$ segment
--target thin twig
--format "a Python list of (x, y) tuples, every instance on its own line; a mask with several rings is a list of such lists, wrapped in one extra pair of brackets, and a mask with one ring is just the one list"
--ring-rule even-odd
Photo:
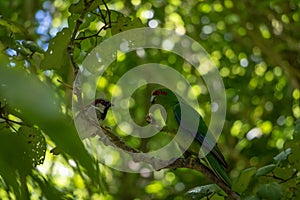
[(71, 85), (67, 84), (62, 81), (58, 79), (56, 80), (65, 87), (69, 89), (73, 90), (73, 87)]
[(298, 171), (299, 170), (295, 170), (295, 172), (288, 178), (279, 182), (281, 184), (287, 182), (292, 179), (297, 177)]
[(25, 125), (21, 122), (15, 121), (3, 116), (0, 116), (0, 119), (4, 119), (7, 124), (9, 122), (14, 123), (20, 125)]
[[(108, 18), (109, 20), (108, 24), (111, 28), (111, 14), (110, 10), (107, 5), (105, 1), (103, 0), (102, 1), (106, 9), (108, 14)], [(105, 18), (104, 17), (104, 19), (105, 19)]]
[(105, 25), (101, 27), (97, 32), (97, 33), (87, 36), (79, 37), (74, 40), (79, 40), (79, 41), (94, 37), (98, 37), (98, 36), (102, 30), (106, 30), (108, 27)]
[[(74, 42), (80, 27), (83, 22), (85, 14), (87, 13), (89, 8), (94, 0), (89, 0), (91, 1), (86, 0), (85, 1), (84, 0), (85, 6), (79, 17), (76, 21), (75, 27), (72, 34), (67, 50), (73, 67), (75, 76), (77, 75), (79, 68), (75, 60), (74, 55)], [(82, 110), (82, 107), (83, 109), (82, 102), (81, 90), (79, 87), (75, 87), (77, 88), (74, 88), (74, 92), (78, 99), (78, 102)]]
[(94, 0), (89, 1), (85, 0), (85, 6), (83, 10), (80, 15), (80, 16), (76, 21), (75, 27), (72, 34), (69, 45), (68, 46), (68, 50), (67, 48), (70, 58), (74, 71), (75, 75), (77, 75), (79, 68), (75, 60), (74, 55), (74, 43), (75, 39), (80, 27), (83, 22), (85, 14), (87, 13), (89, 8)]
[[(94, 0), (85, 0), (84, 2), (85, 6), (79, 17), (76, 21), (76, 23), (69, 43), (68, 48), (67, 48), (71, 63), (73, 67), (75, 76), (77, 75), (79, 68), (74, 57), (74, 45), (76, 40), (80, 40), (79, 41), (93, 37), (96, 37), (96, 46), (98, 42), (97, 43), (98, 35), (99, 35), (101, 31), (106, 29), (111, 28), (111, 20), (110, 11), (105, 1), (103, 0), (102, 1), (106, 9), (107, 10), (109, 23), (107, 25), (105, 17), (103, 17), (102, 14), (101, 15), (105, 24), (105, 25), (98, 30), (97, 33), (89, 36), (82, 37), (76, 38), (77, 35), (79, 31), (79, 29), (82, 23), (83, 23), (84, 17), (88, 11), (91, 5)], [(81, 83), (77, 83), (79, 84), (72, 89), (74, 89), (74, 93), (77, 97), (78, 103), (80, 107), (80, 109), (83, 109), (83, 106), (81, 93)], [(101, 13), (101, 9), (99, 12)]]
[(98, 7), (98, 8), (100, 15), (94, 12), (91, 12), (91, 13), (96, 15), (102, 18), (102, 19), (104, 23), (104, 24), (97, 32), (97, 33), (87, 36), (79, 37), (80, 38), (75, 38), (75, 40), (79, 40), (79, 41), (94, 37), (96, 37), (96, 44), (94, 45), (97, 45), (97, 40), (100, 33), (100, 32), (109, 28), (111, 28), (111, 13), (105, 1), (104, 0), (102, 1), (106, 9), (108, 17), (109, 22), (107, 24), (106, 17), (102, 12), (99, 6)]

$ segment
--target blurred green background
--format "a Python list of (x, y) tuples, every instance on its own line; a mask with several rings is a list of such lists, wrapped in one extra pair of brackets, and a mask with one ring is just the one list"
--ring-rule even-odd
[[(300, 151), (299, 139), (300, 95), (300, 4), (298, 0), (236, 1), (229, 0), (221, 1), (140, 0), (122, 1), (117, 0), (103, 1), (99, 0), (89, 1), (55, 0), (51, 1), (31, 0), (5, 0), (0, 2), (0, 157), (0, 199), (175, 199), (196, 198), (223, 199), (222, 194), (214, 193), (213, 189), (204, 194), (196, 190), (188, 192), (192, 188), (213, 183), (200, 173), (189, 169), (163, 170), (149, 173), (145, 168), (139, 169), (140, 173), (123, 173), (99, 163), (84, 147), (77, 134), (72, 118), (72, 85), (75, 78), (73, 61), (79, 66), (87, 55), (95, 46), (113, 35), (126, 30), (141, 27), (160, 27), (174, 30), (179, 34), (185, 34), (197, 41), (204, 47), (216, 64), (225, 85), (227, 102), (227, 112), (225, 126), (218, 143), (230, 166), (228, 172), (234, 183), (233, 190), (241, 194), (244, 199), (300, 199), (299, 182), (300, 157), (296, 153)], [(134, 67), (145, 63), (156, 62), (173, 67), (188, 79), (199, 98), (200, 112), (209, 124), (211, 106), (209, 93), (200, 75), (187, 63), (181, 58), (171, 53), (152, 49), (152, 50), (132, 52), (125, 55), (118, 55), (117, 59), (105, 72), (104, 76), (98, 81), (97, 96), (109, 99), (116, 83), (123, 74)], [(113, 116), (109, 113), (104, 124), (108, 126), (131, 147), (146, 151), (158, 148), (170, 139), (161, 134), (146, 140), (132, 137), (123, 133), (115, 126)], [(132, 97), (131, 114), (136, 123), (143, 125), (148, 110), (151, 91), (156, 86), (148, 85), (137, 90)], [(74, 60), (70, 60), (70, 47), (73, 47)], [(119, 158), (117, 154), (113, 159), (117, 163)]]

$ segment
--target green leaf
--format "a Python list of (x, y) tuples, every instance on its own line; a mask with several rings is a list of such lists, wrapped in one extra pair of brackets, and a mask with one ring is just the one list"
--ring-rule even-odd
[(298, 153), (300, 149), (300, 141), (294, 141), (292, 145), (291, 146), (292, 150), (291, 154), (290, 154), (288, 159), (289, 161), (292, 165), (292, 167), (296, 168), (299, 172), (300, 168), (300, 160), (299, 153)]
[(22, 45), (27, 48), (33, 53), (37, 52), (42, 53), (44, 53), (44, 50), (35, 43), (31, 41), (22, 41)]
[(300, 140), (300, 119), (297, 119), (295, 123), (295, 126), (293, 134), (293, 138), (296, 140)]
[(276, 166), (275, 164), (269, 164), (271, 165), (267, 165), (258, 169), (255, 175), (258, 176), (262, 176), (267, 174), (274, 170)]
[(298, 188), (297, 183), (298, 185), (298, 181), (297, 178), (292, 178), (294, 179), (288, 179), (290, 180), (282, 183), (280, 183), (280, 184), (282, 188), (283, 194), (282, 199), (300, 199), (294, 194), (296, 194), (298, 189), (296, 188)]
[(281, 178), (283, 179), (287, 179), (291, 177), (294, 174), (295, 170), (294, 172), (293, 168), (289, 167), (278, 167), (273, 171), (276, 176)]
[(292, 167), (297, 169), (299, 172), (300, 168), (300, 158), (298, 153), (300, 150), (300, 120), (298, 119), (295, 123), (295, 128), (293, 134), (293, 139), (286, 142), (285, 144), (285, 148), (292, 149), (290, 150), (291, 152), (289, 156), (288, 155), (288, 160), (291, 165), (292, 163)]
[(34, 167), (43, 163), (45, 158), (46, 148), (46, 142), (41, 132), (34, 128), (25, 126), (22, 126), (18, 132), (24, 136), (25, 136), (26, 143), (28, 144), (29, 148), (27, 154), (28, 157), (32, 163), (33, 168)]
[(50, 184), (52, 183), (48, 180), (47, 180), (41, 176), (40, 176), (34, 175), (36, 176), (32, 176), (33, 180), (38, 184), (41, 189), (43, 193), (42, 195), (47, 199), (62, 199), (66, 200), (68, 198), (62, 198), (64, 195), (65, 194), (54, 186), (56, 185)]
[(265, 184), (260, 186), (256, 194), (259, 198), (267, 200), (279, 200), (282, 198), (283, 192), (282, 194), (282, 189), (280, 185), (281, 184), (275, 183), (277, 182), (273, 182), (271, 183)]
[[(74, 13), (82, 13), (85, 8), (86, 4), (85, 6), (85, 2), (84, 0), (80, 0), (79, 2), (72, 4), (69, 8), (69, 12)], [(97, 9), (99, 7), (97, 6), (103, 5), (103, 1), (101, 0), (94, 0), (91, 4), (87, 10), (89, 13), (89, 11), (93, 11)], [(111, 0), (105, 0), (105, 3), (107, 3)]]
[(70, 29), (66, 28), (63, 29), (63, 30), (58, 33), (55, 37), (50, 40), (48, 49), (45, 54), (45, 57), (41, 64), (41, 68), (44, 69), (59, 69), (64, 66), (65, 66), (68, 60), (67, 48), (69, 44), (71, 36), (71, 34)]
[[(17, 68), (8, 68), (0, 67), (0, 93), (9, 103), (10, 107), (17, 109), (22, 113), (24, 119), (30, 123), (36, 125), (47, 134), (54, 143), (66, 153), (73, 157), (76, 160), (85, 168), (91, 180), (97, 183), (98, 179), (96, 173), (94, 163), (91, 157), (90, 157), (78, 135), (75, 126), (70, 121), (71, 119), (65, 117), (60, 110), (61, 101), (55, 97), (55, 92), (49, 87), (45, 85), (35, 76)], [(18, 161), (17, 165), (23, 168), (27, 165), (31, 167), (31, 163), (27, 161), (24, 165), (20, 166)], [(6, 147), (18, 146), (19, 144), (15, 143), (15, 145), (10, 145)], [(18, 156), (8, 156), (9, 159), (13, 158)], [(4, 141), (2, 146), (8, 144)], [(28, 148), (28, 143), (25, 142), (26, 146)], [(5, 140), (0, 139), (0, 142)], [(11, 141), (9, 144), (13, 144)]]
[(0, 92), (3, 97), (5, 97), (10, 106), (17, 109), (22, 111), (23, 116), (27, 117), (30, 121), (30, 123), (34, 123), (43, 120), (42, 116), (47, 116), (48, 119), (55, 118), (58, 116), (59, 105), (55, 103), (56, 100), (51, 88), (40, 82), (38, 77), (31, 75), (20, 69), (16, 68), (10, 68), (0, 67)]
[(3, 178), (6, 184), (13, 189), (14, 193), (18, 196), (20, 192), (21, 196), (26, 195), (26, 189), (24, 192), (24, 180), (26, 181), (27, 175), (31, 174), (32, 170), (34, 169), (35, 165), (39, 160), (36, 159), (37, 154), (30, 144), (27, 143), (30, 141), (23, 133), (26, 133), (27, 130), (30, 134), (34, 134), (34, 130), (30, 128), (21, 130), (22, 128), (18, 131), (18, 134), (14, 132), (14, 133), (10, 132), (7, 128), (3, 130), (2, 128), (0, 136), (0, 158), (1, 162), (0, 167), (0, 174)]
[(248, 168), (242, 171), (241, 173), (235, 182), (234, 182), (232, 187), (234, 191), (241, 193), (245, 191), (248, 187), (249, 183), (252, 181), (253, 177), (254, 176), (256, 172), (256, 168), (254, 167), (250, 168)]
[(214, 184), (210, 184), (210, 185), (201, 186), (197, 187), (194, 188), (189, 190), (186, 194), (189, 197), (193, 199), (200, 199), (204, 197), (206, 197), (214, 193), (220, 193), (221, 191), (221, 190), (218, 186)]
[(109, 21), (109, 16), (112, 24), (113, 24), (117, 23), (119, 16), (123, 16), (124, 15), (120, 12), (115, 10), (110, 10), (110, 16), (107, 11), (108, 10), (101, 9), (101, 13), (103, 14), (104, 18), (100, 17), (98, 19), (104, 23), (106, 22), (107, 24)]
[(93, 40), (90, 38), (88, 39), (83, 40), (80, 44), (81, 48), (80, 49), (85, 52), (87, 53), (95, 47), (95, 44), (92, 43)]
[(54, 154), (52, 155), (57, 155), (61, 154), (61, 149), (57, 147), (54, 147), (54, 148), (50, 150), (50, 153)]
[(16, 45), (16, 41), (10, 36), (10, 34), (9, 30), (5, 27), (1, 25), (0, 26), (0, 44), (1, 50), (6, 48), (7, 47), (8, 47)]
[(16, 138), (16, 136), (12, 135), (15, 133), (10, 132), (9, 129), (5, 128), (1, 128), (0, 131), (0, 161), (1, 159), (0, 166), (0, 174), (4, 181), (6, 185), (8, 185), (9, 190), (13, 190), (18, 200), (20, 197), (20, 185), (18, 180), (18, 176), (16, 173), (17, 166), (24, 167), (24, 171), (26, 170), (27, 172), (27, 167), (29, 167), (29, 164), (25, 162), (20, 165), (21, 161), (22, 160), (18, 160), (20, 155), (20, 150), (22, 146), (18, 144), (18, 140), (14, 138)]
[(27, 48), (22, 45), (18, 44), (16, 44), (17, 46), (16, 51), (17, 51), (19, 55), (21, 55), (25, 57), (29, 56), (33, 53), (30, 51), (31, 50)]
[(117, 20), (117, 23), (112, 25), (111, 31), (112, 33), (112, 35), (114, 35), (124, 31), (136, 28), (139, 28), (144, 27), (144, 26), (140, 19), (138, 18), (131, 19), (130, 17), (125, 17), (124, 15), (120, 15)]
[(95, 15), (88, 14), (84, 19), (84, 20), (80, 27), (79, 26), (79, 31), (89, 27), (91, 23), (92, 22), (96, 20), (99, 21), (97, 18), (97, 16)]
[(7, 27), (6, 27), (2, 25), (0, 25), (0, 40), (1, 38), (0, 42), (1, 41), (3, 37), (9, 35), (8, 30), (7, 32)]
[(83, 10), (85, 6), (84, 1), (85, 0), (80, 0), (79, 2), (72, 4), (69, 8), (69, 12), (71, 13), (75, 13), (80, 14)]
[(7, 19), (3, 19), (2, 17), (2, 20), (0, 15), (0, 25), (7, 27), (12, 33), (18, 33), (25, 34), (27, 31), (24, 27), (19, 24), (17, 24), (17, 23)]
[(242, 199), (246, 200), (261, 200), (256, 196), (248, 196)]
[(72, 13), (68, 18), (68, 26), (70, 30), (73, 30), (75, 26), (76, 22), (76, 20), (78, 20), (80, 16), (80, 14)]
[(282, 161), (287, 160), (288, 157), (291, 153), (291, 148), (289, 148), (285, 150), (280, 153), (273, 158), (276, 164), (280, 164)]

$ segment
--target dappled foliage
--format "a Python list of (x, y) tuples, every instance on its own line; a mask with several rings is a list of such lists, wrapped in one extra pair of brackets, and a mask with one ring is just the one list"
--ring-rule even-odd
[[(160, 27), (174, 30), (179, 34), (185, 34), (199, 42), (209, 54), (216, 65), (223, 80), (226, 91), (227, 105), (226, 122), (218, 143), (229, 164), (228, 172), (233, 181), (232, 190), (240, 194), (243, 199), (300, 199), (299, 181), (300, 159), (298, 153), (300, 149), (299, 140), (300, 124), (297, 120), (300, 116), (300, 67), (300, 5), (298, 1), (248, 1), (181, 1), (177, 0), (159, 1), (133, 0), (129, 1), (109, 0), (78, 0), (29, 1), (14, 0), (0, 2), (0, 199), (39, 199), (43, 197), (50, 199), (163, 199), (205, 198), (222, 199), (226, 193), (197, 171), (182, 168), (174, 170), (165, 169), (151, 173), (146, 168), (139, 168), (139, 173), (123, 173), (100, 163), (84, 146), (77, 133), (73, 123), (72, 102), (72, 87), (76, 74), (87, 55), (99, 44), (112, 36), (130, 29), (145, 27)], [(193, 90), (198, 96), (200, 112), (209, 124), (211, 109), (210, 96), (206, 85), (201, 76), (191, 65), (175, 54), (158, 49), (148, 49), (124, 54), (118, 53), (117, 58), (98, 81), (96, 97), (106, 99), (110, 98), (117, 82), (127, 71), (142, 64), (158, 62), (176, 69), (191, 83)], [(114, 122), (113, 115), (109, 112), (104, 124), (131, 147), (147, 152), (159, 148), (171, 139), (162, 134), (158, 134), (148, 139), (135, 138), (121, 131)], [(148, 112), (150, 95), (155, 85), (145, 85), (137, 90), (132, 97), (130, 113), (137, 124), (146, 125), (145, 117)], [(118, 163), (119, 157), (116, 155), (110, 159), (112, 163)]]

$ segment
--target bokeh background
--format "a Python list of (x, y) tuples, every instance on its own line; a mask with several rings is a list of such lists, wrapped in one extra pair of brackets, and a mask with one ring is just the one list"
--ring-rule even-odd
[[(300, 149), (299, 142), (299, 127), (296, 122), (300, 115), (299, 101), (300, 97), (299, 83), (300, 79), (300, 4), (298, 0), (236, 1), (229, 0), (221, 1), (140, 0), (122, 1), (117, 0), (105, 1), (95, 0), (85, 14), (81, 15), (89, 1), (55, 0), (51, 1), (31, 0), (0, 1), (0, 160), (0, 199), (182, 199), (191, 197), (185, 193), (195, 187), (213, 183), (198, 172), (188, 169), (164, 170), (153, 172), (141, 167), (136, 174), (120, 172), (97, 162), (94, 155), (88, 153), (77, 135), (72, 118), (72, 85), (75, 77), (73, 61), (79, 66), (90, 51), (99, 43), (117, 33), (125, 30), (147, 26), (152, 28), (159, 27), (175, 30), (179, 34), (185, 34), (197, 41), (204, 47), (216, 64), (226, 88), (227, 110), (225, 126), (218, 143), (229, 164), (228, 173), (235, 183), (233, 189), (249, 199), (300, 199), (299, 180), (300, 159), (297, 153)], [(165, 51), (150, 49), (123, 54), (119, 54), (116, 60), (107, 70), (98, 82), (96, 97), (109, 99), (117, 81), (125, 73), (134, 67), (145, 63), (156, 62), (172, 67), (185, 76), (193, 86), (193, 90), (198, 96), (200, 112), (209, 124), (211, 106), (210, 97), (204, 81), (198, 73), (180, 57)], [(154, 150), (170, 140), (162, 133), (148, 139), (134, 138), (118, 129), (111, 114), (109, 112), (105, 123), (118, 136), (130, 146), (145, 151)], [(137, 124), (145, 125), (145, 117), (148, 111), (151, 92), (157, 85), (146, 85), (138, 89), (132, 97), (130, 112)], [(207, 196), (212, 199), (223, 199), (222, 194), (211, 193)], [(118, 154), (106, 159), (113, 164), (120, 159)], [(73, 44), (74, 61), (70, 59), (68, 47)], [(204, 197), (199, 190), (192, 194), (198, 198)], [(80, 26), (76, 27), (78, 20), (83, 21)]]

